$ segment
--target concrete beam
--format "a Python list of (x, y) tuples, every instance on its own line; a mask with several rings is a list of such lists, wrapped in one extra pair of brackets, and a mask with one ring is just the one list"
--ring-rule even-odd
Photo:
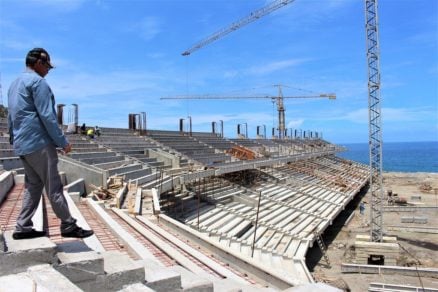
[(161, 213), (159, 201), (159, 196), (157, 192), (156, 188), (152, 188), (151, 193), (152, 191), (153, 208), (154, 215), (155, 214), (159, 214)]
[(10, 171), (6, 171), (0, 174), (0, 205), (6, 199), (7, 195), (13, 186), (14, 184), (14, 180), (13, 173)]
[(140, 187), (138, 187), (135, 196), (134, 213), (134, 214), (139, 215), (143, 214), (142, 213), (142, 188)]
[(119, 209), (114, 208), (113, 211), (119, 216), (127, 223), (135, 229), (153, 243), (157, 246), (164, 252), (180, 264), (196, 274), (202, 275), (209, 278), (209, 274), (206, 274), (205, 270), (204, 270), (197, 265), (192, 262), (193, 261), (188, 260), (186, 256), (182, 254), (160, 238), (149, 231), (145, 228), (139, 223)]
[(137, 239), (133, 236), (117, 223), (103, 208), (100, 204), (94, 201), (90, 198), (86, 198), (87, 202), (97, 215), (104, 221), (106, 225), (117, 238), (123, 242), (126, 247), (127, 247), (141, 259), (148, 260), (157, 263), (160, 267), (162, 265), (149, 250), (136, 240)]
[(68, 192), (69, 193), (75, 192), (79, 192), (80, 193), (80, 197), (81, 196), (87, 195), (86, 194), (85, 182), (83, 178), (80, 178), (64, 186), (64, 190)]
[(230, 272), (229, 270), (224, 268), (219, 264), (203, 254), (197, 250), (188, 245), (176, 237), (171, 234), (166, 232), (161, 228), (158, 227), (154, 224), (142, 216), (135, 217), (142, 222), (150, 228), (165, 238), (170, 242), (177, 243), (178, 247), (182, 249), (187, 253), (194, 257), (199, 261), (205, 264), (224, 277), (246, 284), (248, 284), (247, 282), (243, 281), (241, 277), (237, 277), (235, 273)]
[(160, 223), (164, 224), (172, 228), (176, 228), (178, 232), (195, 242), (203, 246), (217, 255), (222, 258), (232, 266), (238, 269), (243, 269), (267, 285), (270, 285), (278, 289), (285, 289), (295, 285), (294, 276), (286, 277), (277, 274), (265, 265), (252, 259), (242, 256), (239, 252), (233, 251), (230, 249), (224, 250), (221, 244), (212, 240), (206, 235), (199, 233), (179, 222), (165, 215), (160, 215)]
[(381, 274), (390, 274), (405, 275), (417, 277), (421, 276), (422, 277), (429, 277), (438, 278), (438, 268), (427, 268), (409, 267), (389, 266), (369, 265), (355, 264), (341, 263), (341, 273), (348, 273)]
[(125, 183), (123, 183), (123, 187), (120, 189), (116, 195), (116, 206), (117, 208), (121, 208), (125, 199), (126, 195), (128, 191), (128, 185), (125, 181)]
[[(73, 200), (67, 192), (64, 192), (64, 196), (65, 196), (72, 216), (77, 220), (77, 225), (85, 229), (91, 229), (82, 214), (77, 207)], [(88, 246), (93, 250), (100, 252), (101, 252), (105, 250), (99, 240), (98, 240), (96, 235), (92, 235), (91, 237), (85, 238), (83, 240), (86, 244)]]

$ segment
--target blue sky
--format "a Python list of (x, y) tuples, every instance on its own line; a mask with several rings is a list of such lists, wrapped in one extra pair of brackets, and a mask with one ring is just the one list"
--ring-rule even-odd
[[(285, 99), (287, 127), (323, 132), (324, 138), (335, 143), (364, 142), (368, 141), (367, 78), (364, 20), (364, 0), (298, 0), (272, 13), (185, 57), (180, 54), (199, 41), (269, 3), (264, 0), (163, 0), (159, 1), (121, 0), (52, 0), (30, 1), (0, 0), (0, 68), (3, 104), (7, 106), (7, 89), (15, 77), (24, 70), (24, 58), (28, 50), (34, 47), (43, 47), (48, 50), (56, 67), (46, 78), (54, 91), (58, 103), (79, 104), (79, 121), (86, 124), (113, 127), (127, 127), (129, 113), (147, 112), (148, 128), (178, 130), (178, 119), (192, 116), (194, 131), (210, 131), (212, 121), (224, 120), (225, 136), (235, 138), (237, 123), (248, 123), (249, 136), (254, 137), (257, 125), (266, 125), (268, 131), (277, 124), (277, 113), (270, 99), (208, 100), (186, 100), (180, 101), (160, 100), (160, 97), (197, 94), (250, 96), (277, 95), (275, 84), (283, 84), (284, 96), (310, 95), (335, 92), (337, 96), (336, 101), (321, 99)], [(379, 3), (381, 59), (383, 141), (438, 141), (438, 0), (387, 0)]]

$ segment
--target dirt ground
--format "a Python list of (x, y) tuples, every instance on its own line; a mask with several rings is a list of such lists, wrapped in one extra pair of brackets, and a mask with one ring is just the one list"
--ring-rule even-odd
[[(401, 197), (405, 198), (409, 205), (437, 207), (427, 211), (405, 212), (384, 212), (383, 217), (384, 225), (383, 229), (386, 236), (396, 236), (400, 247), (400, 255), (397, 262), (399, 266), (407, 266), (423, 268), (438, 268), (438, 173), (392, 173), (384, 173), (384, 190), (386, 195), (389, 190)], [(369, 227), (370, 193), (365, 189), (355, 200), (351, 202), (323, 235), (323, 239), (327, 246), (327, 254), (331, 265), (330, 269), (316, 244), (307, 254), (307, 263), (313, 273), (315, 279), (333, 284), (340, 288), (347, 287), (352, 291), (368, 291), (369, 283), (374, 282), (390, 284), (395, 284), (438, 289), (438, 278), (426, 277), (413, 277), (400, 275), (356, 274), (341, 274), (341, 263), (353, 263), (354, 257), (354, 239), (357, 234), (369, 235), (370, 231)], [(427, 218), (427, 224), (402, 223), (400, 218), (408, 216)], [(429, 232), (408, 231), (403, 227), (422, 228), (432, 228)], [(358, 206), (361, 201), (365, 202), (365, 214), (361, 215)], [(346, 224), (347, 218), (354, 212), (352, 219)], [(431, 190), (425, 192), (424, 187), (430, 186)], [(422, 199), (417, 199), (418, 194)]]

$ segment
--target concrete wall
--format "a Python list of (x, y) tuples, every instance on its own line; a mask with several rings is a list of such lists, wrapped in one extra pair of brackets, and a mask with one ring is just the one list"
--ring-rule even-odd
[(74, 160), (64, 156), (59, 156), (59, 160), (58, 167), (59, 171), (65, 172), (67, 176), (67, 183), (70, 183), (82, 178), (84, 179), (85, 183), (85, 187), (87, 194), (94, 189), (90, 187), (90, 183), (96, 186), (100, 186), (107, 187), (107, 175), (106, 171), (97, 168)]
[(146, 151), (145, 149), (145, 154), (150, 158), (155, 158), (160, 162), (164, 162), (165, 167), (166, 166), (171, 165), (173, 169), (174, 168), (179, 168), (180, 166), (180, 162), (179, 158), (164, 151), (157, 149), (158, 150), (148, 149)]
[(0, 164), (4, 166), (2, 167), (6, 170), (11, 170), (23, 167), (20, 158), (16, 157), (2, 157), (4, 158), (0, 158)]
[(11, 188), (13, 187), (14, 183), (14, 178), (12, 172), (7, 171), (0, 174), (0, 204), (5, 200), (8, 193)]

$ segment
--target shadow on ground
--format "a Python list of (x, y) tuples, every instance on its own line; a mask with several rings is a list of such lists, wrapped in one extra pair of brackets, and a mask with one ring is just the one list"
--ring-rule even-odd
[[(330, 226), (326, 229), (322, 235), (322, 239), (327, 247), (333, 242), (344, 226), (346, 221), (355, 210), (357, 210), (360, 202), (367, 193), (369, 188), (368, 183), (361, 190), (345, 208), (336, 218)], [(321, 261), (321, 264), (326, 264), (324, 260), (321, 260), (323, 256), (318, 244), (314, 241), (313, 247), (309, 249), (306, 255), (306, 264), (310, 272), (313, 272), (316, 265)]]

